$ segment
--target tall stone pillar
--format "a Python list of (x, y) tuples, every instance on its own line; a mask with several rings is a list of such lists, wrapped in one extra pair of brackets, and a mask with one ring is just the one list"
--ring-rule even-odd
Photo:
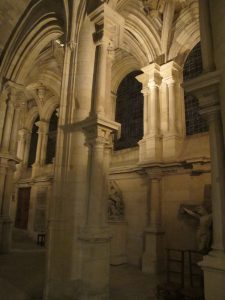
[(27, 143), (27, 137), (31, 135), (26, 128), (22, 128), (18, 130), (18, 142), (16, 155), (20, 162), (16, 167), (15, 179), (16, 181), (20, 178), (23, 167), (25, 164), (25, 156), (26, 150), (28, 150), (27, 154), (27, 158), (26, 162), (27, 162), (29, 153), (30, 141), (29, 142), (28, 146)]
[(17, 105), (16, 92), (15, 88), (7, 84), (6, 87), (8, 91), (8, 96), (6, 109), (1, 141), (0, 156), (0, 253), (6, 253), (10, 251), (11, 237), (11, 231), (10, 208), (11, 198), (13, 187), (14, 182), (13, 177), (15, 169), (15, 164), (18, 162), (16, 157), (17, 132), (19, 120), (19, 106)]
[(14, 118), (13, 119), (12, 131), (10, 143), (9, 151), (11, 154), (16, 155), (18, 142), (18, 129), (19, 125), (20, 111), (20, 106), (17, 102), (17, 104), (15, 104)]
[(17, 157), (22, 161), (24, 160), (24, 156), (25, 152), (26, 143), (27, 129), (23, 128), (18, 131), (18, 142), (17, 153)]
[(25, 146), (24, 150), (23, 163), (26, 168), (28, 164), (29, 154), (30, 148), (31, 136), (31, 132), (27, 131), (25, 138)]
[(180, 105), (180, 101), (184, 101), (181, 91), (182, 73), (182, 69), (178, 64), (172, 61), (161, 66), (162, 86), (161, 92), (162, 102), (162, 106), (161, 110), (162, 114), (162, 119), (165, 116), (164, 125), (162, 129), (163, 141), (163, 159), (166, 161), (174, 160), (179, 153), (183, 137), (183, 130), (184, 122), (182, 110), (184, 105)]
[[(111, 32), (111, 28), (117, 30), (116, 24), (120, 21), (120, 16), (105, 4), (102, 5), (90, 14), (90, 19), (86, 21), (78, 44), (76, 40), (77, 34), (77, 21), (75, 12), (77, 7), (77, 1), (73, 0), (74, 10), (70, 41), (65, 47), (64, 69), (59, 118), (59, 127), (55, 165), (55, 178), (48, 234), (48, 247), (47, 282), (45, 292), (45, 299), (52, 300), (71, 299), (109, 299), (109, 258), (110, 234), (105, 220), (106, 210), (106, 196), (105, 183), (108, 166), (105, 162), (105, 154), (111, 140), (111, 134), (119, 129), (119, 124), (109, 119), (106, 107), (110, 95), (109, 82), (107, 82), (110, 64), (108, 60), (109, 48), (112, 44), (113, 37), (119, 35)], [(89, 68), (95, 66), (93, 84), (91, 89)], [(89, 64), (86, 69), (76, 60), (79, 55)], [(96, 30), (94, 37), (94, 46), (92, 36), (92, 26), (90, 20), (95, 24)], [(78, 106), (74, 109), (75, 90)], [(97, 51), (94, 55), (95, 46)]]
[(199, 100), (200, 112), (208, 121), (209, 127), (211, 162), (212, 192), (212, 210), (213, 232), (213, 237), (212, 250), (204, 258), (200, 264), (204, 272), (205, 300), (211, 300), (216, 299), (221, 300), (225, 299), (225, 230), (225, 159), (225, 151), (223, 137), (221, 114), (219, 102), (219, 91), (220, 73), (215, 71), (203, 75), (186, 83), (184, 88), (189, 92), (194, 93)]
[(215, 62), (213, 50), (212, 27), (210, 12), (209, 7), (210, 0), (199, 0), (200, 29), (202, 48), (203, 74), (195, 79), (191, 80), (183, 85), (188, 92), (192, 92), (199, 100), (200, 113), (208, 120), (210, 145), (211, 163), (212, 193), (212, 209), (213, 235), (212, 250), (205, 256), (200, 264), (204, 272), (204, 278), (205, 300), (211, 300), (216, 299), (221, 300), (225, 299), (225, 213), (225, 153), (223, 132), (221, 114), (221, 103), (222, 99), (220, 99), (221, 75), (219, 71), (215, 71)]
[[(108, 223), (106, 223), (107, 203), (108, 203), (107, 199), (106, 180), (107, 180), (106, 167), (108, 173), (108, 167), (105, 162), (105, 154), (110, 141), (110, 136), (113, 131), (118, 129), (118, 124), (108, 123), (105, 121), (98, 119), (91, 125), (85, 126), (85, 130), (87, 134), (87, 142), (89, 146), (92, 158), (89, 173), (90, 174), (88, 203), (87, 212), (87, 220), (85, 226), (80, 234), (80, 239), (82, 242), (83, 258), (83, 275), (84, 293), (85, 299), (108, 299), (109, 294), (109, 277), (110, 255), (110, 243), (111, 235), (110, 235)], [(97, 269), (98, 271), (98, 276), (94, 276)]]
[(32, 176), (36, 176), (38, 174), (39, 170), (39, 168), (44, 166), (45, 165), (46, 157), (47, 146), (48, 136), (49, 123), (46, 121), (42, 120), (35, 123), (39, 128), (38, 133), (38, 139), (37, 146), (35, 163), (32, 168)]
[(142, 92), (144, 96), (144, 135), (143, 139), (139, 143), (140, 148), (139, 155), (139, 163), (143, 164), (151, 162), (161, 161), (162, 157), (162, 145), (160, 131), (161, 133), (160, 118), (160, 114), (159, 91), (159, 87), (161, 82), (160, 71), (160, 67), (155, 63), (141, 69), (144, 73), (136, 77), (138, 81), (142, 82), (143, 88)]
[(6, 112), (5, 117), (5, 121), (3, 131), (3, 133), (1, 145), (1, 151), (4, 152), (9, 152), (9, 147), (12, 130), (14, 114), (15, 109), (14, 104), (15, 101), (14, 96), (14, 92), (15, 91), (11, 90), (11, 94), (9, 99), (8, 99)]
[[(94, 41), (96, 44), (95, 79), (93, 87), (94, 94), (93, 99), (94, 103), (89, 121), (82, 126), (84, 130), (91, 157), (89, 171), (89, 189), (87, 205), (87, 216), (86, 223), (80, 234), (80, 239), (82, 243), (83, 258), (82, 267), (82, 277), (84, 288), (84, 299), (108, 299), (109, 295), (109, 276), (110, 254), (110, 242), (111, 236), (109, 230), (109, 226), (106, 221), (107, 205), (107, 193), (106, 184), (108, 169), (108, 162), (105, 156), (111, 143), (111, 134), (119, 130), (120, 126), (119, 124), (109, 119), (110, 114), (107, 111), (107, 106), (110, 100), (111, 94), (111, 87), (108, 81), (111, 76), (105, 74), (111, 73), (111, 60), (112, 58), (110, 53), (116, 46), (117, 41), (113, 39), (114, 34), (113, 32), (123, 21), (122, 17), (105, 4), (103, 4), (90, 14), (90, 18), (96, 27), (96, 31), (94, 35)], [(98, 276), (94, 275), (98, 269)]]
[(1, 198), (0, 205), (1, 205), (0, 210), (0, 253), (7, 253), (10, 251), (11, 247), (11, 238), (12, 222), (10, 218), (10, 209), (11, 197), (13, 189), (13, 183), (14, 185), (13, 177), (15, 169), (15, 161), (6, 159), (2, 157), (0, 157), (0, 194)]
[(148, 273), (157, 274), (163, 271), (164, 267), (164, 243), (163, 245), (164, 232), (162, 228), (161, 217), (161, 180), (162, 176), (161, 172), (159, 168), (146, 169), (147, 175), (148, 173), (149, 190), (147, 198), (147, 210), (148, 215), (147, 226), (144, 233), (145, 235), (145, 248), (142, 259), (142, 271)]

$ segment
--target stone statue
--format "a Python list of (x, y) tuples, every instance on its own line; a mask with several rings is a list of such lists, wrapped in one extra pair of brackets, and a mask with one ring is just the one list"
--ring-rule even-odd
[(122, 194), (120, 190), (115, 181), (110, 181), (109, 184), (109, 189), (108, 208), (108, 219), (111, 220), (123, 220), (124, 216), (124, 204), (122, 198)]
[(198, 220), (198, 225), (196, 235), (197, 240), (198, 250), (202, 252), (207, 252), (209, 251), (211, 247), (212, 237), (212, 213), (208, 213), (204, 206), (199, 206), (194, 210), (193, 210), (183, 207), (184, 212)]
[(198, 250), (205, 253), (208, 253), (211, 247), (212, 241), (212, 221), (211, 200), (211, 185), (205, 185), (204, 192), (204, 199), (202, 205), (183, 205), (180, 207), (180, 211), (181, 215), (186, 214), (198, 220), (198, 223), (196, 235)]

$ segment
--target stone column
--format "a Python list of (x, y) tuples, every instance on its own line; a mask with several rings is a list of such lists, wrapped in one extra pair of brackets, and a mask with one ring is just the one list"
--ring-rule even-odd
[[(108, 41), (112, 41), (106, 33), (111, 31), (111, 15), (118, 23), (117, 13), (111, 10), (106, 3), (90, 14), (90, 18), (96, 26), (96, 32), (93, 37), (97, 49), (94, 62), (94, 50), (92, 38), (92, 26), (87, 19), (78, 44), (76, 40), (77, 24), (76, 16), (73, 12), (72, 18), (70, 42), (65, 48), (65, 54), (62, 89), (60, 105), (59, 130), (57, 145), (55, 169), (55, 179), (51, 215), (48, 234), (48, 265), (47, 282), (45, 292), (45, 299), (52, 300), (67, 299), (107, 299), (109, 292), (109, 256), (110, 234), (105, 221), (106, 193), (105, 189), (106, 167), (104, 154), (109, 142), (111, 133), (119, 129), (119, 124), (107, 119), (106, 108), (108, 94), (108, 84), (106, 74), (110, 73), (108, 59)], [(90, 80), (89, 66), (85, 69), (88, 73), (85, 73), (82, 64), (76, 60), (77, 56), (89, 62), (91, 69), (95, 64), (94, 81)], [(79, 104), (74, 111), (74, 97), (77, 97)], [(77, 6), (77, 1), (73, 0), (75, 13)], [(88, 85), (83, 84), (87, 79)], [(90, 58), (88, 55), (90, 49)]]
[(164, 232), (162, 228), (161, 219), (161, 181), (162, 175), (160, 169), (155, 168), (153, 169), (147, 169), (148, 178), (149, 184), (149, 190), (147, 198), (147, 209), (148, 215), (147, 226), (145, 230), (145, 248), (142, 259), (142, 271), (147, 273), (156, 274), (161, 273), (164, 268), (164, 246), (163, 242)]
[(15, 104), (15, 109), (13, 121), (11, 137), (10, 142), (9, 152), (14, 155), (15, 155), (17, 150), (18, 136), (19, 119), (20, 117), (20, 106), (19, 104)]
[[(109, 276), (110, 254), (110, 241), (111, 237), (108, 224), (106, 221), (107, 191), (105, 187), (108, 170), (108, 162), (105, 161), (105, 155), (111, 142), (111, 134), (120, 128), (119, 124), (109, 119), (109, 115), (106, 108), (108, 104), (111, 90), (109, 82), (106, 80), (112, 76), (105, 74), (111, 73), (110, 53), (116, 46), (116, 41), (113, 40), (113, 35), (117, 36), (113, 31), (122, 21), (121, 17), (107, 5), (103, 3), (100, 7), (90, 14), (90, 18), (94, 23), (96, 27), (96, 31), (94, 35), (94, 41), (96, 44), (95, 78), (93, 86), (93, 105), (90, 119), (82, 127), (86, 135), (86, 140), (89, 147), (90, 157), (89, 177), (86, 224), (82, 229), (79, 237), (82, 243), (83, 258), (82, 265), (83, 294), (84, 299), (108, 299), (109, 295)], [(97, 269), (97, 277), (95, 275)]]
[(2, 90), (2, 91), (0, 95), (1, 106), (0, 107), (0, 145), (2, 141), (3, 130), (4, 126), (4, 122), (7, 108), (8, 96), (8, 91), (9, 90), (6, 89)]
[(116, 98), (117, 98), (116, 94), (111, 91), (111, 111), (110, 118), (113, 120), (115, 120), (116, 112)]
[(39, 128), (38, 133), (38, 139), (37, 146), (35, 163), (32, 168), (32, 176), (34, 176), (38, 175), (39, 169), (39, 168), (44, 166), (45, 164), (47, 147), (48, 135), (49, 123), (46, 121), (42, 120), (35, 123)]
[(211, 162), (212, 192), (212, 210), (213, 232), (213, 237), (212, 250), (204, 258), (200, 264), (204, 272), (205, 300), (211, 300), (216, 299), (221, 300), (225, 299), (225, 288), (224, 284), (225, 280), (225, 202), (225, 172), (224, 168), (225, 164), (225, 151), (224, 147), (221, 114), (219, 102), (219, 91), (220, 73), (215, 71), (203, 75), (186, 83), (184, 88), (189, 92), (194, 93), (199, 100), (200, 112), (208, 121), (209, 127)]
[(215, 65), (213, 57), (213, 48), (212, 35), (211, 28), (212, 28), (211, 24), (209, 8), (209, 1), (207, 0), (199, 0), (199, 12), (200, 32), (201, 38), (202, 58), (204, 71), (207, 72), (211, 71), (215, 69)]
[(143, 88), (142, 92), (144, 96), (144, 135), (143, 139), (139, 143), (140, 148), (139, 155), (139, 163), (142, 164), (153, 162), (160, 161), (162, 157), (162, 149), (160, 131), (160, 116), (159, 111), (160, 107), (159, 98), (159, 86), (161, 82), (160, 72), (160, 67), (155, 63), (154, 63), (142, 69), (144, 73), (136, 77), (138, 81), (142, 82)]
[(162, 86), (162, 95), (161, 93), (162, 101), (162, 117), (168, 114), (167, 124), (164, 124), (162, 129), (163, 139), (163, 159), (167, 161), (174, 160), (179, 153), (182, 143), (184, 130), (183, 126), (184, 126), (183, 114), (182, 110), (184, 106), (179, 103), (184, 101), (183, 94), (181, 93), (182, 71), (181, 67), (173, 61), (172, 61), (161, 66)]
[[(18, 131), (18, 143), (16, 155), (20, 162), (16, 167), (15, 179), (16, 181), (20, 178), (23, 166), (24, 166), (24, 159), (26, 148), (29, 148), (30, 144), (28, 146), (26, 143), (27, 136), (28, 134), (28, 130), (24, 128), (23, 128), (19, 130)], [(27, 154), (27, 161), (28, 159), (29, 151)]]
[(24, 159), (24, 155), (25, 151), (26, 141), (27, 129), (23, 128), (18, 131), (18, 143), (17, 152), (17, 156), (22, 162)]
[(16, 139), (18, 123), (19, 113), (19, 108), (16, 101), (16, 89), (12, 87), (7, 82), (6, 87), (8, 95), (6, 110), (3, 128), (1, 144), (0, 155), (0, 253), (6, 253), (10, 251), (11, 237), (11, 231), (10, 208), (11, 198), (13, 187), (14, 182), (13, 177), (15, 169), (15, 164), (18, 162), (15, 156), (16, 145), (17, 139)]
[[(105, 186), (107, 178), (108, 167), (108, 163), (106, 164), (104, 155), (106, 154), (107, 148), (110, 142), (110, 136), (113, 131), (118, 129), (118, 124), (114, 122), (110, 123), (105, 120), (97, 119), (91, 124), (84, 127), (91, 154), (91, 159), (89, 172), (90, 176), (89, 183), (89, 189), (87, 213), (87, 218), (85, 226), (80, 234), (80, 239), (83, 244), (84, 257), (83, 264), (83, 278), (85, 299), (108, 299), (110, 252), (110, 243), (111, 235), (109, 231), (109, 227), (106, 221), (107, 193)], [(98, 276), (94, 276), (97, 269), (98, 271)]]
[(25, 139), (25, 146), (23, 159), (23, 163), (26, 168), (28, 164), (29, 153), (30, 149), (31, 136), (31, 132), (28, 131), (26, 134)]
[[(200, 111), (204, 117), (205, 116), (208, 121), (209, 127), (211, 161), (212, 191), (212, 209), (213, 231), (213, 239), (212, 250), (203, 260), (200, 264), (204, 272), (205, 300), (211, 300), (216, 299), (220, 300), (225, 299), (225, 288), (224, 284), (225, 280), (225, 169), (225, 151), (223, 137), (221, 114), (219, 105), (215, 105), (211, 107), (204, 108)], [(217, 101), (219, 96), (217, 93), (211, 96)], [(201, 99), (199, 97), (201, 105), (202, 104)]]
[(9, 152), (9, 148), (11, 135), (13, 123), (14, 113), (15, 108), (14, 107), (14, 93), (11, 89), (11, 93), (10, 98), (7, 102), (7, 107), (5, 117), (5, 123), (4, 123), (2, 139), (1, 148), (2, 152)]
[(10, 217), (10, 208), (11, 198), (13, 187), (14, 182), (13, 181), (13, 177), (15, 169), (15, 161), (11, 160), (9, 160), (6, 158), (0, 157), (0, 194), (1, 198), (0, 205), (1, 205), (0, 210), (0, 253), (7, 253), (10, 251), (11, 247), (11, 235), (12, 223)]

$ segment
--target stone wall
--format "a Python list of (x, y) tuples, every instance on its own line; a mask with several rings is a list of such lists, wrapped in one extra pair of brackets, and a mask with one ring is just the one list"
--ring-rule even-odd
[[(188, 166), (184, 167), (167, 169), (162, 178), (161, 185), (162, 224), (165, 231), (165, 247), (183, 249), (197, 249), (196, 236), (197, 221), (189, 217), (184, 217), (179, 213), (180, 205), (185, 204), (191, 204), (196, 205), (201, 204), (204, 198), (204, 188), (206, 184), (210, 184), (211, 180), (210, 170), (208, 133), (191, 136), (185, 139), (182, 150), (179, 156), (180, 161), (192, 162), (192, 167)], [(144, 249), (144, 231), (147, 225), (147, 197), (149, 192), (148, 183), (148, 178), (141, 168), (138, 167), (138, 148), (132, 148), (127, 150), (117, 151), (113, 156), (112, 161), (110, 178), (115, 180), (121, 190), (125, 207), (125, 221), (127, 221), (127, 251), (128, 263), (140, 266)]]

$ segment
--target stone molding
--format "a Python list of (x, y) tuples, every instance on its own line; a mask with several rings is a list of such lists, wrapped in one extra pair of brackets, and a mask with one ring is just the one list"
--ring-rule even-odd
[(114, 10), (105, 3), (104, 3), (91, 13), (89, 15), (90, 21), (94, 22), (96, 30), (94, 34), (93, 35), (94, 42), (97, 44), (104, 42), (107, 42), (110, 47), (112, 43), (113, 44), (113, 48), (116, 49), (120, 47), (122, 43), (123, 39), (123, 34), (124, 18)]
[(49, 122), (45, 120), (41, 120), (37, 122), (36, 121), (35, 125), (38, 126), (39, 130), (38, 129), (38, 133), (45, 134), (49, 133), (48, 132), (49, 124)]
[(220, 111), (219, 96), (219, 88), (221, 73), (220, 71), (214, 71), (202, 75), (198, 77), (188, 81), (184, 84), (183, 85), (186, 92), (192, 93), (199, 99), (200, 113), (207, 118), (209, 115), (214, 114)]
[(171, 61), (165, 64), (160, 67), (160, 72), (163, 79), (162, 80), (162, 81), (168, 83), (166, 84), (181, 83), (183, 80), (182, 69), (175, 61)]

